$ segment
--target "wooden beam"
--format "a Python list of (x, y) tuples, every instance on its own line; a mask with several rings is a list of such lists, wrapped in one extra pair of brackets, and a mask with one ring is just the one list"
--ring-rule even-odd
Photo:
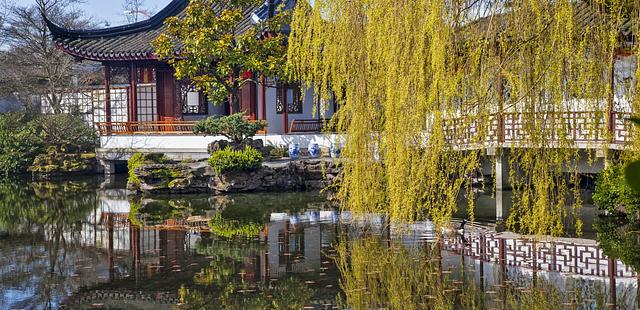
[[(112, 122), (111, 103), (110, 93), (111, 85), (111, 68), (108, 64), (104, 68), (104, 77), (105, 99), (104, 105), (105, 115), (105, 122), (109, 123)], [(111, 131), (109, 130), (111, 129), (107, 128), (107, 132)]]
[(288, 102), (287, 93), (288, 89), (285, 85), (285, 87), (279, 88), (278, 91), (282, 92), (281, 96), (283, 105), (283, 123), (284, 131), (283, 131), (286, 135), (289, 131), (288, 112)]
[[(267, 121), (266, 120), (266, 79), (263, 75), (261, 78), (261, 85), (260, 89), (261, 93), (261, 110), (262, 108), (261, 115), (261, 120)], [(267, 128), (265, 127), (264, 131), (267, 132)]]
[(131, 62), (130, 66), (129, 83), (130, 81), (129, 98), (129, 122), (137, 122), (137, 69), (135, 63)]

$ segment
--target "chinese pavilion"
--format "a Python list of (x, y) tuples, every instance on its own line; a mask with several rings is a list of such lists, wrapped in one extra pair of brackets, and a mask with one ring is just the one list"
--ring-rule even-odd
[[(56, 46), (79, 61), (85, 60), (101, 62), (104, 67), (104, 82), (103, 89), (94, 90), (91, 94), (94, 120), (102, 135), (127, 134), (161, 134), (190, 133), (194, 121), (212, 115), (223, 115), (231, 113), (228, 105), (214, 105), (194, 87), (175, 78), (173, 68), (158, 58), (151, 42), (165, 30), (164, 22), (167, 17), (183, 16), (190, 0), (173, 0), (169, 5), (147, 20), (127, 25), (95, 30), (74, 30), (64, 29), (46, 20)], [(258, 82), (245, 84), (240, 94), (240, 108), (252, 119), (267, 120), (269, 133), (310, 132), (319, 131), (322, 125), (321, 116), (315, 108), (312, 91), (289, 85), (283, 86), (263, 77)], [(292, 9), (295, 0), (283, 0), (275, 3), (269, 1), (245, 12), (245, 18), (238, 24), (238, 31), (245, 31), (254, 24), (269, 17), (270, 6), (285, 4), (284, 9)]]

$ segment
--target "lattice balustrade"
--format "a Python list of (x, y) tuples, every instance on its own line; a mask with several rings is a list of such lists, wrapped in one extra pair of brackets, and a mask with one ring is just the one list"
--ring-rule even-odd
[[(519, 145), (526, 143), (551, 143), (558, 142), (590, 144), (594, 147), (599, 144), (608, 142), (607, 138), (608, 124), (605, 112), (583, 111), (577, 112), (551, 112), (529, 113), (515, 113), (493, 114), (484, 121), (461, 118), (453, 118), (445, 120), (444, 125), (445, 138), (447, 142), (459, 148), (496, 145), (501, 136), (505, 145)], [(630, 140), (631, 125), (626, 119), (630, 117), (630, 113), (616, 112), (612, 114), (613, 128), (613, 138), (610, 142), (616, 144), (624, 144)], [(544, 135), (535, 137), (532, 135), (539, 132)], [(502, 126), (500, 126), (500, 117), (502, 117)]]
[[(466, 235), (468, 244), (466, 247), (460, 238), (446, 239), (444, 243), (444, 249), (453, 252), (485, 261), (500, 264), (502, 256), (506, 265), (541, 271), (546, 271), (598, 277), (609, 277), (609, 259), (595, 242), (591, 243), (577, 243), (565, 241), (547, 241), (519, 238), (513, 238), (496, 234)], [(635, 272), (619, 260), (612, 260), (616, 265), (616, 277), (631, 278), (637, 277)]]

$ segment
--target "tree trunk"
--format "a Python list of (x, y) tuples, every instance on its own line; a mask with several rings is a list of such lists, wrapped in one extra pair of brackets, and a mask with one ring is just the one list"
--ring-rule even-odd
[(240, 109), (240, 98), (238, 94), (238, 91), (234, 91), (233, 93), (232, 91), (231, 97), (232, 103), (231, 101), (232, 114), (238, 113), (241, 112)]

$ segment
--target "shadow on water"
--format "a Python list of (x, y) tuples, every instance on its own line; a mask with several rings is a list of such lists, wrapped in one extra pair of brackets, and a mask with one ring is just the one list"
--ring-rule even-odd
[(640, 262), (638, 227), (618, 221), (599, 221), (594, 225), (600, 245), (595, 240), (568, 238), (553, 240), (523, 238), (514, 234), (500, 234), (491, 230), (490, 212), (481, 206), (478, 218), (483, 219), (465, 231), (465, 242), (458, 236), (443, 233), (427, 220), (409, 225), (389, 224), (384, 216), (372, 215), (360, 219), (341, 211), (317, 193), (245, 194), (218, 197), (202, 196), (129, 197), (121, 181), (101, 183), (97, 178), (67, 182), (42, 183), (10, 182), (0, 183), (0, 309), (221, 309), (378, 309), (567, 309), (636, 308), (637, 279), (634, 270)]

